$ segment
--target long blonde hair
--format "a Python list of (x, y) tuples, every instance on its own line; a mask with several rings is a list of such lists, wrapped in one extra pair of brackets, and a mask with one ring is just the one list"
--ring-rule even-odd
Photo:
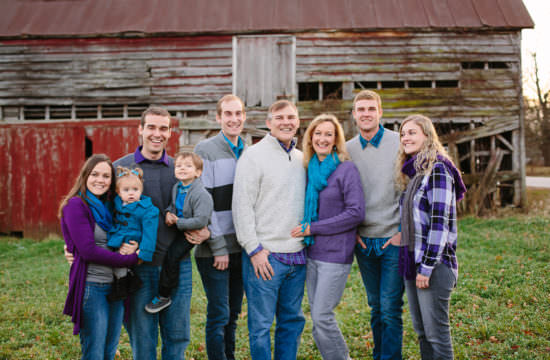
[(309, 162), (315, 153), (312, 143), (312, 137), (315, 130), (318, 125), (324, 122), (329, 122), (333, 124), (335, 129), (335, 151), (340, 161), (350, 160), (350, 157), (346, 149), (344, 131), (338, 119), (332, 114), (323, 113), (314, 118), (306, 130), (303, 139), (303, 148), (304, 158), (303, 156), (304, 167), (307, 168)]
[[(412, 121), (421, 128), (422, 131), (427, 138), (418, 153), (414, 162), (414, 167), (418, 174), (426, 175), (430, 173), (436, 160), (438, 155), (445, 157), (452, 162), (447, 152), (441, 143), (431, 120), (426, 116), (419, 114), (407, 116), (400, 125), (399, 132), (400, 139), (402, 136), (402, 130), (405, 124)], [(396, 185), (401, 190), (405, 189), (409, 181), (409, 177), (402, 173), (401, 169), (410, 156), (404, 153), (404, 149), (402, 144), (400, 144), (396, 161), (395, 172)]]

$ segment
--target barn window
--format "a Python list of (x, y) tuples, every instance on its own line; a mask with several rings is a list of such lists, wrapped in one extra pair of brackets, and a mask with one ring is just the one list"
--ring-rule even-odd
[(46, 107), (44, 106), (25, 106), (23, 110), (25, 120), (44, 120), (46, 117)]
[(301, 101), (318, 101), (319, 99), (319, 83), (317, 82), (305, 82), (301, 83), (298, 83), (298, 100)]
[(405, 82), (403, 81), (382, 81), (381, 84), (381, 88), (384, 89), (390, 89), (401, 88), (405, 88)]
[(342, 82), (323, 82), (322, 85), (323, 100), (328, 99), (342, 99)]
[(123, 118), (124, 116), (124, 110), (122, 105), (103, 105), (100, 107), (101, 113), (101, 118)]
[(50, 119), (56, 119), (54, 120), (65, 119), (71, 119), (72, 106), (65, 106), (59, 105), (57, 106), (51, 106), (49, 107), (50, 115)]
[(458, 88), (459, 83), (458, 80), (436, 80), (435, 83), (435, 87), (438, 88)]
[(319, 101), (329, 99), (343, 99), (343, 82), (303, 82), (298, 84), (298, 101)]
[(76, 108), (76, 118), (81, 119), (94, 119), (98, 118), (98, 112), (97, 105), (77, 105)]
[(127, 107), (127, 117), (134, 118), (138, 117), (139, 118), (143, 112), (147, 109), (149, 105), (147, 104), (128, 104)]
[(485, 67), (485, 62), (462, 62), (461, 65), (462, 69), (484, 69)]
[(411, 88), (432, 88), (432, 81), (430, 80), (411, 80), (409, 81), (408, 82), (408, 87)]
[(368, 89), (373, 90), (378, 88), (378, 82), (376, 81), (356, 81), (354, 84), (354, 88), (357, 89)]
[(462, 69), (508, 69), (510, 65), (506, 62), (498, 61), (491, 61), (489, 62), (462, 62), (461, 65)]
[(488, 65), (489, 69), (508, 69), (508, 67), (509, 67), (507, 62), (489, 62)]

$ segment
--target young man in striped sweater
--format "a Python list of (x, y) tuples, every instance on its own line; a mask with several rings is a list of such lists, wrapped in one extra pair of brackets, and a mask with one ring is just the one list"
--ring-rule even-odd
[(201, 179), (204, 185), (213, 197), (214, 207), (209, 228), (212, 237), (195, 249), (195, 256), (197, 265), (208, 301), (206, 327), (205, 331), (207, 355), (210, 360), (219, 360), (234, 359), (236, 322), (241, 309), (243, 290), (241, 263), (241, 247), (237, 241), (233, 221), (231, 208), (236, 164), (244, 149), (244, 142), (240, 137), (246, 118), (244, 104), (241, 99), (234, 95), (226, 95), (217, 102), (216, 119), (221, 126), (221, 130), (216, 136), (199, 142), (194, 150), (204, 161)]

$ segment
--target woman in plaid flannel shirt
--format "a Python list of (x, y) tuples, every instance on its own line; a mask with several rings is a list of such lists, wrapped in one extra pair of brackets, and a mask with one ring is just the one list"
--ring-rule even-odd
[(440, 142), (434, 127), (430, 119), (421, 115), (411, 115), (404, 120), (400, 128), (400, 147), (396, 164), (396, 182), (403, 192), (401, 199), (401, 227), (402, 233), (399, 269), (404, 279), (413, 325), (419, 340), (422, 359), (453, 359), (453, 349), (451, 340), (448, 309), (451, 293), (457, 282), (458, 266), (456, 256), (457, 232), (456, 203), (462, 199), (466, 190), (460, 174)]

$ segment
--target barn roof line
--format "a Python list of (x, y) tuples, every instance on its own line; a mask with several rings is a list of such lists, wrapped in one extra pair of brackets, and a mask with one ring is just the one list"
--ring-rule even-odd
[(221, 33), (242, 34), (261, 32), (290, 32), (314, 30), (397, 30), (414, 29), (420, 30), (471, 29), (488, 30), (532, 28), (534, 23), (521, 0), (341, 0), (337, 2), (329, 0), (199, 0), (191, 1), (169, 0), (3, 0), (0, 15), (0, 37), (8, 38), (29, 37), (84, 37), (138, 35), (169, 35)]

